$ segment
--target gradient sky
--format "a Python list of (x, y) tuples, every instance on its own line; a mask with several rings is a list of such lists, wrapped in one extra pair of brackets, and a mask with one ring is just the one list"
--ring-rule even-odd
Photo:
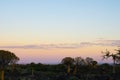
[(111, 50), (115, 48), (120, 45), (120, 35), (119, 37), (120, 31), (120, 0), (0, 0), (0, 49), (2, 49), (9, 50), (13, 52), (21, 58), (21, 62), (32, 62), (53, 63), (58, 63), (64, 57), (69, 56), (73, 57), (80, 56), (85, 57), (89, 56), (95, 58), (97, 61), (102, 62), (101, 59), (101, 51), (106, 49), (106, 48)]

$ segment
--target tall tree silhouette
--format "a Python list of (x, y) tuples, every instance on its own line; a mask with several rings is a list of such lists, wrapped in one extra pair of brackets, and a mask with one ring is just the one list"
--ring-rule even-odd
[(66, 57), (62, 59), (62, 64), (65, 64), (67, 67), (67, 72), (69, 75), (71, 70), (71, 66), (74, 62), (74, 59), (70, 57)]
[(112, 58), (113, 62), (113, 71), (111, 72), (115, 73), (116, 72), (115, 69), (116, 61), (117, 63), (120, 59), (119, 55), (119, 51), (118, 49), (118, 53), (114, 53), (114, 54), (107, 50), (104, 52), (102, 50), (103, 55), (103, 59), (105, 59)]
[(120, 47), (119, 49), (115, 49), (115, 51), (118, 51), (116, 53), (117, 57), (116, 61), (119, 65), (120, 63)]
[(13, 64), (19, 60), (19, 58), (13, 53), (9, 51), (1, 50), (0, 51), (0, 68), (1, 76), (0, 80), (4, 80), (4, 70), (9, 64)]

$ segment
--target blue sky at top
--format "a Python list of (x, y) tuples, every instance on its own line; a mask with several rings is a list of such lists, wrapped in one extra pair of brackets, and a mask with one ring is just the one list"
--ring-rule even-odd
[[(62, 42), (68, 42), (70, 41), (77, 42), (81, 40), (87, 40), (85, 41), (96, 40), (97, 38), (114, 39), (112, 40), (116, 39), (119, 40), (120, 28), (120, 1), (118, 0), (33, 0), (1, 0), (0, 3), (0, 32), (2, 37), (1, 41), (3, 41), (8, 38), (6, 37), (11, 37), (12, 35), (12, 39), (9, 41), (14, 41), (19, 42), (19, 38), (23, 38), (27, 41), (28, 40), (34, 40), (34, 41), (38, 40), (42, 40), (46, 42), (55, 42), (53, 41)], [(10, 40), (5, 40), (8, 41)]]

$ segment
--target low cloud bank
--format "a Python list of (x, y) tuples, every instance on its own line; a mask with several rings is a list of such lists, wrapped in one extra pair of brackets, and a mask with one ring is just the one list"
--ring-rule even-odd
[(100, 46), (118, 46), (119, 48), (120, 44), (120, 40), (97, 40), (99, 41), (91, 42), (87, 42), (75, 43), (71, 44), (67, 43), (63, 44), (47, 44), (33, 45), (25, 45), (21, 46), (17, 45), (17, 46), (12, 45), (4, 46), (0, 46), (0, 48), (14, 48), (27, 49), (52, 49), (56, 48), (69, 49), (74, 49), (84, 47), (97, 45)]

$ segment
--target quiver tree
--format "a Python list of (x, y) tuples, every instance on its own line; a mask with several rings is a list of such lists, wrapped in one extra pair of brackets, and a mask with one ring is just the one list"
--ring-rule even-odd
[(93, 59), (94, 58), (87, 57), (85, 60), (85, 62), (89, 69), (88, 68), (88, 73), (86, 77), (86, 80), (88, 80), (88, 78), (91, 73), (92, 71), (93, 73), (92, 69), (96, 67), (97, 63), (98, 62)]
[(67, 73), (70, 74), (71, 69), (71, 65), (74, 63), (74, 59), (70, 57), (66, 57), (64, 58), (63, 58), (61, 63), (67, 66)]
[(91, 66), (92, 66), (92, 62), (94, 61), (93, 58), (88, 57), (85, 59), (86, 65)]
[(35, 63), (33, 61), (31, 64), (30, 62), (31, 74), (33, 77), (34, 75), (34, 67)]
[(116, 60), (117, 63), (120, 64), (120, 47), (119, 49), (115, 49), (117, 57)]
[(16, 63), (19, 59), (14, 53), (10, 52), (11, 51), (0, 50), (0, 77), (1, 75), (0, 80), (4, 80), (4, 70), (7, 66), (12, 64), (12, 65)]
[(74, 60), (75, 66), (73, 75), (74, 74), (75, 76), (78, 71), (79, 67), (85, 65), (85, 60), (81, 57), (76, 57)]
[(97, 66), (97, 60), (96, 62), (93, 58), (87, 57), (85, 60), (87, 66), (94, 68)]
[(120, 62), (120, 50), (116, 50), (117, 52), (118, 53), (114, 53), (114, 54), (107, 50), (106, 51), (101, 53), (103, 53), (103, 59), (105, 59), (112, 58), (113, 62), (113, 71), (111, 72), (115, 73), (116, 71), (115, 70), (115, 66), (117, 62)]

